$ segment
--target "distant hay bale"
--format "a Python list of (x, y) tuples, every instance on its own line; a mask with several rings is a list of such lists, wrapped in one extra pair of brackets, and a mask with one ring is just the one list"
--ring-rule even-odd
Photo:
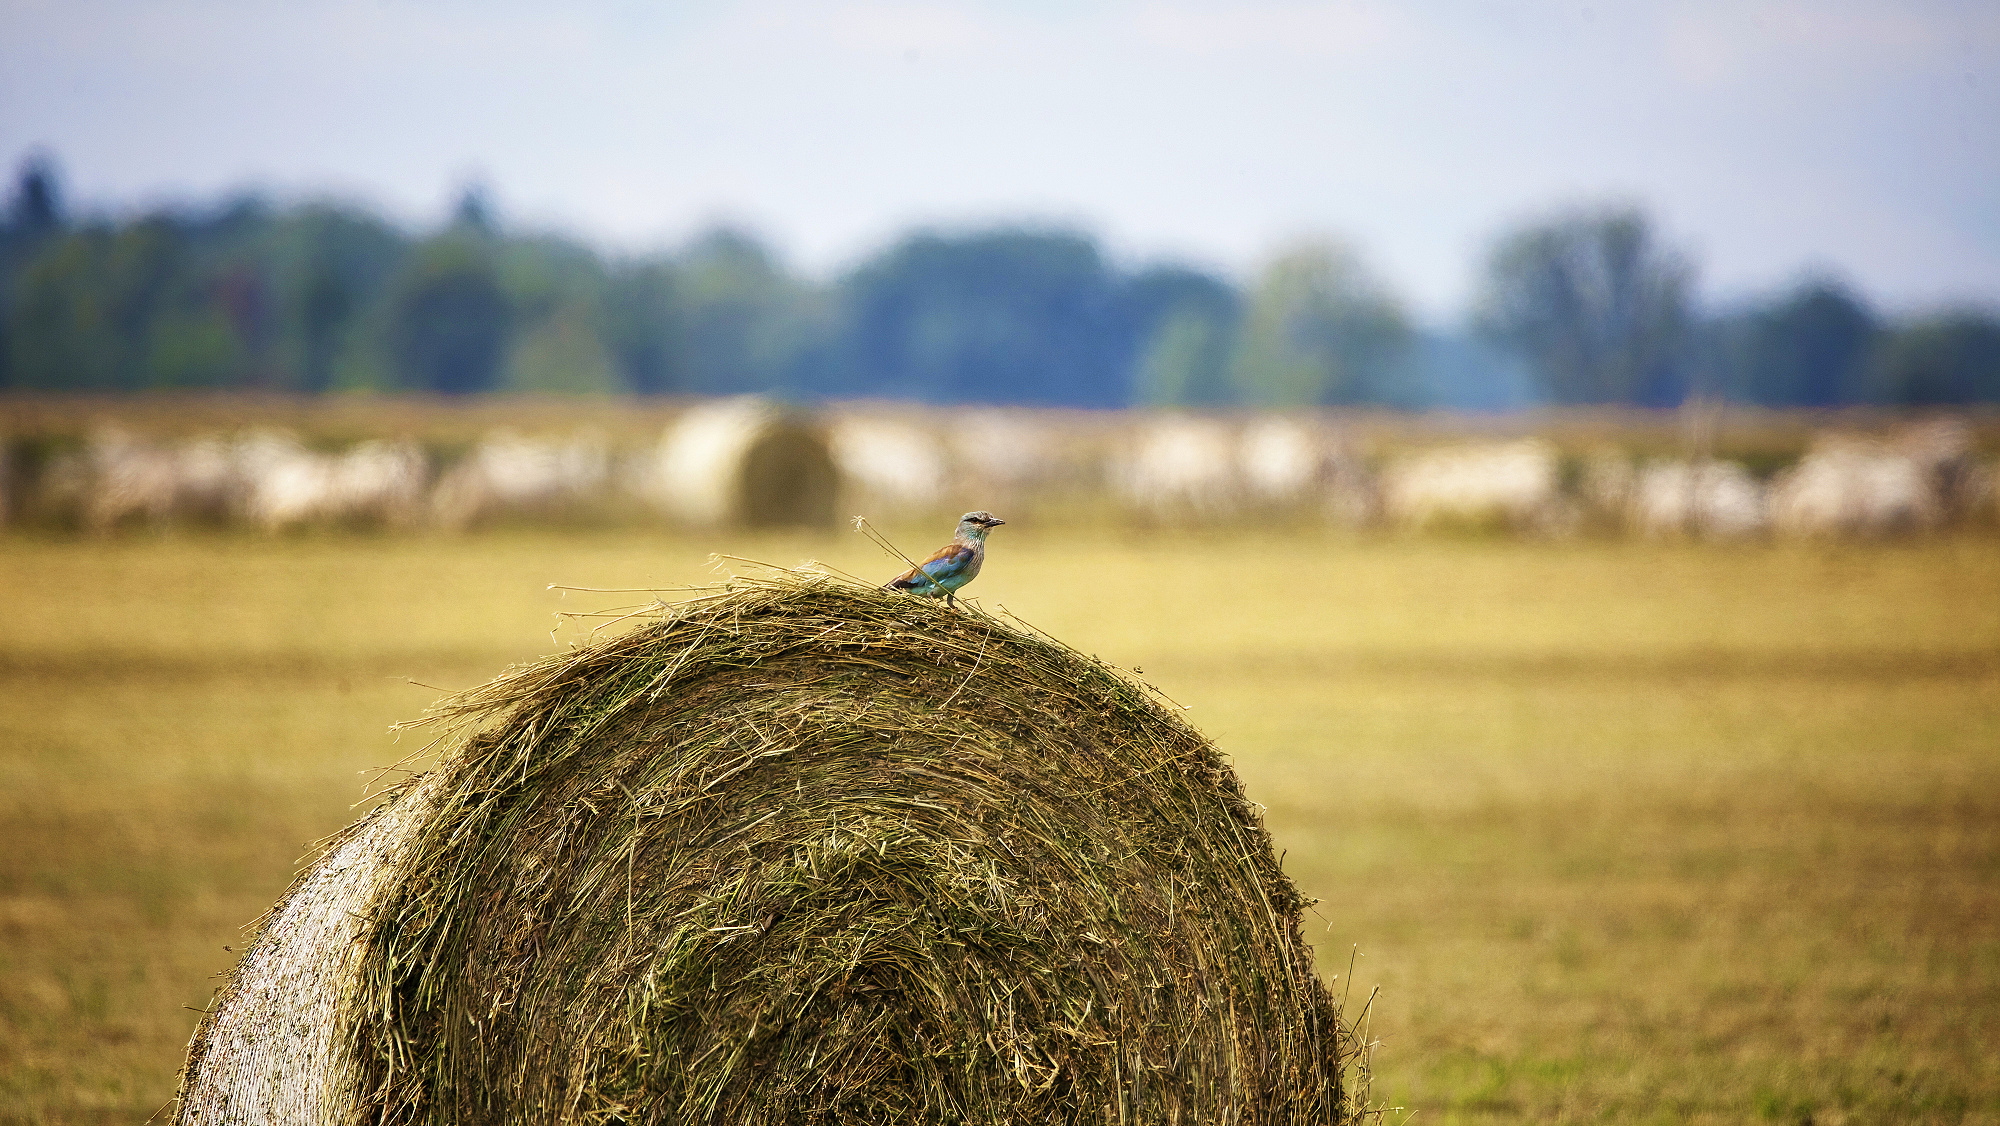
[(412, 443), (370, 440), (335, 455), (310, 450), (289, 432), (260, 428), (232, 437), (206, 436), (168, 444), (154, 443), (112, 428), (94, 433), (79, 458), (59, 470), (75, 480), (62, 491), (76, 493), (83, 526), (105, 532), (135, 518), (153, 524), (191, 520), (247, 523), (270, 532), (310, 523), (404, 523), (415, 513), (429, 472), (425, 457)]
[(1782, 533), (1799, 536), (1858, 537), (1930, 530), (1955, 521), (1977, 520), (1993, 496), (1993, 472), (1978, 459), (1971, 428), (1962, 418), (1940, 418), (1898, 426), (1882, 437), (1833, 432), (1819, 435), (1803, 458), (1774, 481), (1772, 502), (1773, 524)]
[(582, 432), (564, 440), (527, 438), (505, 429), (488, 433), (474, 450), (440, 478), (431, 494), (432, 517), (439, 526), (457, 530), (501, 516), (547, 517), (576, 510), (602, 494), (609, 479), (610, 456), (602, 435)]
[(1961, 418), (1937, 418), (1900, 427), (1890, 438), (1891, 448), (1914, 461), (1933, 493), (1942, 521), (1974, 519), (1992, 498), (1994, 483), (1992, 470), (1978, 459), (1972, 428)]
[(104, 533), (133, 518), (156, 524), (193, 518), (221, 519), (227, 515), (235, 493), (237, 474), (231, 450), (217, 439), (198, 439), (173, 445), (158, 445), (114, 427), (93, 432), (79, 462), (83, 525)]
[(943, 443), (930, 431), (905, 421), (861, 416), (841, 416), (828, 427), (831, 456), (845, 482), (861, 494), (857, 501), (882, 509), (888, 514), (927, 513), (942, 504), (949, 473)]
[(440, 718), (464, 725), (437, 764), (332, 843), (280, 904), (196, 1031), (183, 1076), (178, 1122), (638, 1123), (1352, 1122), (1356, 1093), (1341, 1077), (1356, 1050), (1299, 934), (1302, 900), (1275, 860), (1260, 816), (1217, 751), (1151, 696), (1095, 660), (983, 614), (813, 578), (741, 584), (610, 641), (524, 667), (445, 704)]
[(378, 522), (388, 524), (405, 523), (416, 519), (430, 475), (429, 461), (413, 441), (376, 439), (360, 442), (332, 459), (325, 513), (333, 520)]
[(655, 453), (640, 463), (635, 489), (676, 518), (692, 525), (756, 527), (827, 526), (835, 522), (839, 477), (824, 432), (805, 415), (752, 396), (715, 401), (689, 411), (668, 428)]
[(1382, 507), (1387, 518), (1410, 529), (1441, 525), (1501, 526), (1515, 528), (1545, 527), (1558, 513), (1560, 478), (1557, 451), (1552, 444), (1535, 438), (1506, 443), (1443, 448), (1407, 455), (1387, 466), (1382, 479)]
[(1342, 525), (1367, 523), (1376, 508), (1373, 483), (1359, 459), (1333, 436), (1300, 418), (1271, 414), (1239, 422), (1210, 417), (1170, 415), (1146, 419), (1115, 449), (1110, 477), (1120, 499), (1133, 511), (1169, 521), (1234, 520), (1319, 510)]
[(1894, 532), (1927, 530), (1940, 522), (1944, 514), (1931, 468), (1913, 456), (1879, 442), (1842, 436), (1826, 436), (1794, 467), (1782, 474), (1774, 486), (1772, 502), (1773, 525), (1780, 532), (1801, 536), (1877, 535)]
[(1632, 519), (1632, 510), (1638, 484), (1638, 473), (1631, 459), (1622, 452), (1611, 448), (1600, 448), (1584, 459), (1578, 484), (1579, 499), (1586, 505), (1591, 516), (1609, 527), (1623, 529)]
[(1068, 458), (1046, 413), (985, 408), (948, 415), (945, 428), (954, 458), (964, 466), (970, 478), (981, 485), (1015, 494), (1062, 483), (1061, 478), (1078, 472), (1073, 458)]
[(1122, 413), (984, 407), (942, 412), (941, 425), (954, 470), (954, 487), (977, 497), (980, 505), (1012, 512), (1044, 506), (1099, 502), (1107, 486), (1114, 486), (1129, 427)]
[(323, 506), (331, 477), (325, 457), (307, 449), (294, 434), (262, 428), (241, 435), (232, 452), (238, 492), (232, 506), (240, 515), (269, 531), (310, 520)]
[(1273, 414), (1249, 421), (1242, 432), (1239, 451), (1240, 473), (1247, 499), (1267, 510), (1313, 506), (1335, 524), (1353, 527), (1372, 523), (1379, 514), (1380, 500), (1374, 475), (1348, 439), (1301, 418)]
[(1234, 510), (1241, 502), (1243, 489), (1237, 439), (1228, 425), (1212, 419), (1170, 417), (1142, 425), (1115, 473), (1115, 482), (1125, 501), (1134, 508), (1158, 517), (1213, 517)]
[(1631, 521), (1640, 532), (1650, 535), (1698, 535), (1718, 537), (1739, 537), (1763, 532), (1769, 525), (1767, 490), (1742, 466), (1730, 461), (1706, 460), (1695, 462), (1674, 461), (1649, 463), (1638, 473), (1632, 487), (1630, 502)]
[(249, 521), (268, 532), (313, 523), (350, 523), (401, 524), (415, 519), (429, 475), (428, 461), (414, 443), (377, 440), (364, 441), (339, 454), (326, 454), (309, 450), (288, 434), (265, 432), (248, 435), (237, 444), (235, 469), (240, 497), (238, 506)]
[(83, 520), (86, 527), (103, 533), (134, 517), (157, 523), (173, 516), (177, 507), (178, 480), (172, 455), (118, 429), (104, 429), (91, 434), (81, 458), (84, 479)]
[(1252, 495), (1267, 503), (1281, 504), (1295, 502), (1321, 483), (1322, 451), (1312, 431), (1302, 422), (1281, 416), (1271, 416), (1252, 422), (1241, 437), (1240, 458), (1243, 481)]

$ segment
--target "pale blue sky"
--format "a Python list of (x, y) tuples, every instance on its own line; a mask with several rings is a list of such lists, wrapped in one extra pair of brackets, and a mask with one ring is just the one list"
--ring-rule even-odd
[(757, 228), (809, 272), (835, 271), (911, 223), (969, 224), (1022, 217), (1068, 222), (1099, 233), (1123, 260), (1181, 257), (1242, 275), (1285, 239), (1321, 232), (1347, 238), (1429, 319), (1456, 316), (1494, 233), (1564, 202), (1638, 200), (1701, 262), (1707, 294), (1719, 300), (1779, 285), (1810, 269), (1841, 273), (1893, 308), (1962, 300), (2000, 305), (2000, 3), (1844, 3), (1750, 0), (1674, 3), (997, 3), (754, 0), (674, 5), (334, 0), (0, 0), (0, 161), (43, 147), (60, 158), (72, 200), (91, 206), (202, 198), (234, 188), (354, 195), (411, 222), (434, 222), (467, 177), (486, 181), (505, 219), (564, 228), (616, 248), (659, 246), (721, 217)]

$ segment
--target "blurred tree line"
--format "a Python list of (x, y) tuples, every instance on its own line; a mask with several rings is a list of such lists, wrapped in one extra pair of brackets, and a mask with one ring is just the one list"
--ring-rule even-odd
[(1500, 238), (1487, 259), (1477, 313), (1465, 331), (1423, 330), (1349, 246), (1308, 241), (1279, 252), (1246, 287), (1186, 266), (1122, 269), (1076, 232), (1005, 228), (967, 234), (913, 233), (824, 285), (799, 278), (748, 233), (718, 229), (668, 253), (609, 258), (569, 238), (501, 231), (482, 192), (468, 190), (443, 228), (416, 235), (357, 208), (317, 202), (278, 209), (252, 197), (118, 220), (67, 216), (54, 167), (31, 160), (19, 173), (0, 230), (0, 388), (91, 391), (221, 387), (311, 393), (342, 390), (679, 394), (765, 392), (796, 397), (873, 397), (1090, 407), (1362, 405), (1502, 409), (1538, 402), (1673, 405), (1693, 393), (1773, 406), (2000, 402), (2000, 320), (1976, 310), (1891, 321), (1836, 281), (1815, 278), (1776, 298), (1713, 316), (1696, 312), (1694, 267), (1635, 210), (1568, 213)]
[(1663, 244), (1642, 212), (1626, 210), (1572, 214), (1525, 227), (1498, 241), (1489, 258), (1476, 324), (1481, 335), (1527, 362), (1546, 400), (1559, 403), (1677, 404), (1692, 395), (1774, 407), (1828, 407), (1853, 404), (1909, 406), (2000, 402), (2000, 319), (1985, 310), (1965, 309), (1891, 321), (1835, 278), (1808, 278), (1785, 293), (1700, 317), (1691, 298), (1696, 273), (1686, 256)]

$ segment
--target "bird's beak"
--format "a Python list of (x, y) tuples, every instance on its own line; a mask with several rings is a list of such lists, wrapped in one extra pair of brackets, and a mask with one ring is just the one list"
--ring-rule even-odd
[(1008, 522), (997, 518), (988, 522), (987, 527), (993, 527), (1003, 525)]

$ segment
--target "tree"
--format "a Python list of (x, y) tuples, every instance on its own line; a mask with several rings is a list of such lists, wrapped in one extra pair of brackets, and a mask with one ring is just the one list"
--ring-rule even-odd
[(1076, 234), (1002, 228), (968, 235), (922, 233), (910, 236), (862, 266), (841, 283), (838, 357), (822, 375), (825, 393), (878, 395), (936, 402), (1002, 402), (1058, 406), (1115, 407), (1127, 402), (1133, 343), (1112, 276), (1092, 241)]
[(107, 315), (105, 275), (111, 231), (97, 228), (75, 231), (48, 242), (11, 281), (6, 323), (7, 387), (41, 390), (114, 390), (119, 386), (119, 341)]
[(10, 342), (16, 277), (49, 239), (61, 231), (63, 220), (57, 176), (52, 162), (44, 157), (32, 157), (22, 164), (14, 193), (0, 222), (0, 387), (10, 386), (13, 348)]
[(269, 342), (262, 278), (251, 261), (231, 253), (227, 241), (210, 229), (215, 221), (158, 211), (119, 226), (95, 224), (47, 237), (36, 254), (9, 279), (6, 323), (7, 385), (55, 390), (129, 391), (159, 386), (226, 386), (243, 382), (253, 374), (260, 346)]
[(479, 238), (491, 238), (497, 233), (490, 193), (484, 185), (475, 182), (463, 188), (454, 207), (450, 226), (453, 230)]
[(1533, 369), (1548, 399), (1560, 403), (1626, 403), (1670, 406), (1685, 397), (1689, 375), (1690, 316), (1688, 305), (1694, 270), (1681, 254), (1659, 245), (1645, 216), (1635, 209), (1578, 214), (1522, 229), (1499, 240), (1489, 258), (1478, 320), (1482, 333), (1520, 356)]
[(162, 311), (148, 330), (144, 358), (147, 388), (213, 388), (243, 385), (256, 357), (224, 309), (212, 304), (174, 308)]
[(1713, 329), (1717, 391), (1731, 399), (1776, 407), (1829, 407), (1865, 398), (1870, 362), (1881, 329), (1874, 315), (1860, 299), (1836, 282), (1817, 280), (1801, 284), (1791, 294), (1766, 306), (1721, 320)]
[(360, 329), (369, 308), (380, 300), (408, 252), (407, 239), (378, 218), (346, 207), (310, 203), (279, 221), (271, 252), (283, 327), (281, 344), (291, 385), (302, 391), (318, 393), (333, 388), (342, 353), (362, 345)]
[(496, 387), (511, 328), (511, 309), (497, 278), (490, 248), (483, 238), (457, 228), (420, 246), (392, 288), (388, 311), (387, 350), (394, 377), (401, 387), (452, 394), (487, 391)]
[(684, 390), (707, 394), (729, 394), (792, 389), (798, 377), (797, 365), (809, 343), (807, 294), (788, 277), (767, 249), (744, 232), (722, 229), (703, 235), (681, 253), (675, 273)]
[(507, 391), (549, 394), (616, 394), (626, 390), (614, 360), (596, 329), (594, 312), (583, 304), (572, 304), (556, 309), (523, 335), (510, 351), (499, 387)]
[(1265, 268), (1251, 297), (1233, 367), (1233, 381), (1242, 402), (1267, 407), (1396, 403), (1410, 394), (1401, 384), (1410, 332), (1402, 307), (1364, 267), (1352, 250), (1330, 242), (1315, 240), (1282, 253)]
[(2000, 318), (1978, 310), (1958, 310), (1915, 322), (1891, 332), (1883, 343), (1871, 390), (1877, 400), (1902, 405), (1962, 405), (1976, 403), (2000, 403)]
[(9, 204), (5, 221), (6, 237), (10, 244), (16, 241), (27, 243), (37, 242), (59, 230), (63, 222), (58, 175), (52, 161), (45, 157), (34, 157), (24, 162), (18, 175), (15, 192)]
[(670, 262), (657, 260), (622, 264), (612, 270), (607, 280), (604, 307), (605, 324), (604, 339), (622, 373), (625, 384), (640, 394), (664, 394), (681, 388), (687, 379), (683, 364), (684, 330), (675, 270)]
[(102, 263), (103, 271), (96, 283), (103, 305), (104, 322), (113, 338), (115, 370), (111, 376), (114, 386), (122, 390), (138, 390), (160, 382), (150, 365), (155, 325), (170, 312), (191, 313), (198, 302), (193, 283), (187, 225), (173, 214), (161, 212), (143, 217), (119, 230), (109, 240)]
[(1158, 267), (1143, 272), (1124, 283), (1122, 300), (1136, 347), (1132, 362), (1129, 402), (1146, 405), (1219, 406), (1234, 402), (1234, 390), (1229, 380), (1229, 364), (1241, 315), (1238, 295), (1226, 282), (1196, 271), (1174, 267)]

